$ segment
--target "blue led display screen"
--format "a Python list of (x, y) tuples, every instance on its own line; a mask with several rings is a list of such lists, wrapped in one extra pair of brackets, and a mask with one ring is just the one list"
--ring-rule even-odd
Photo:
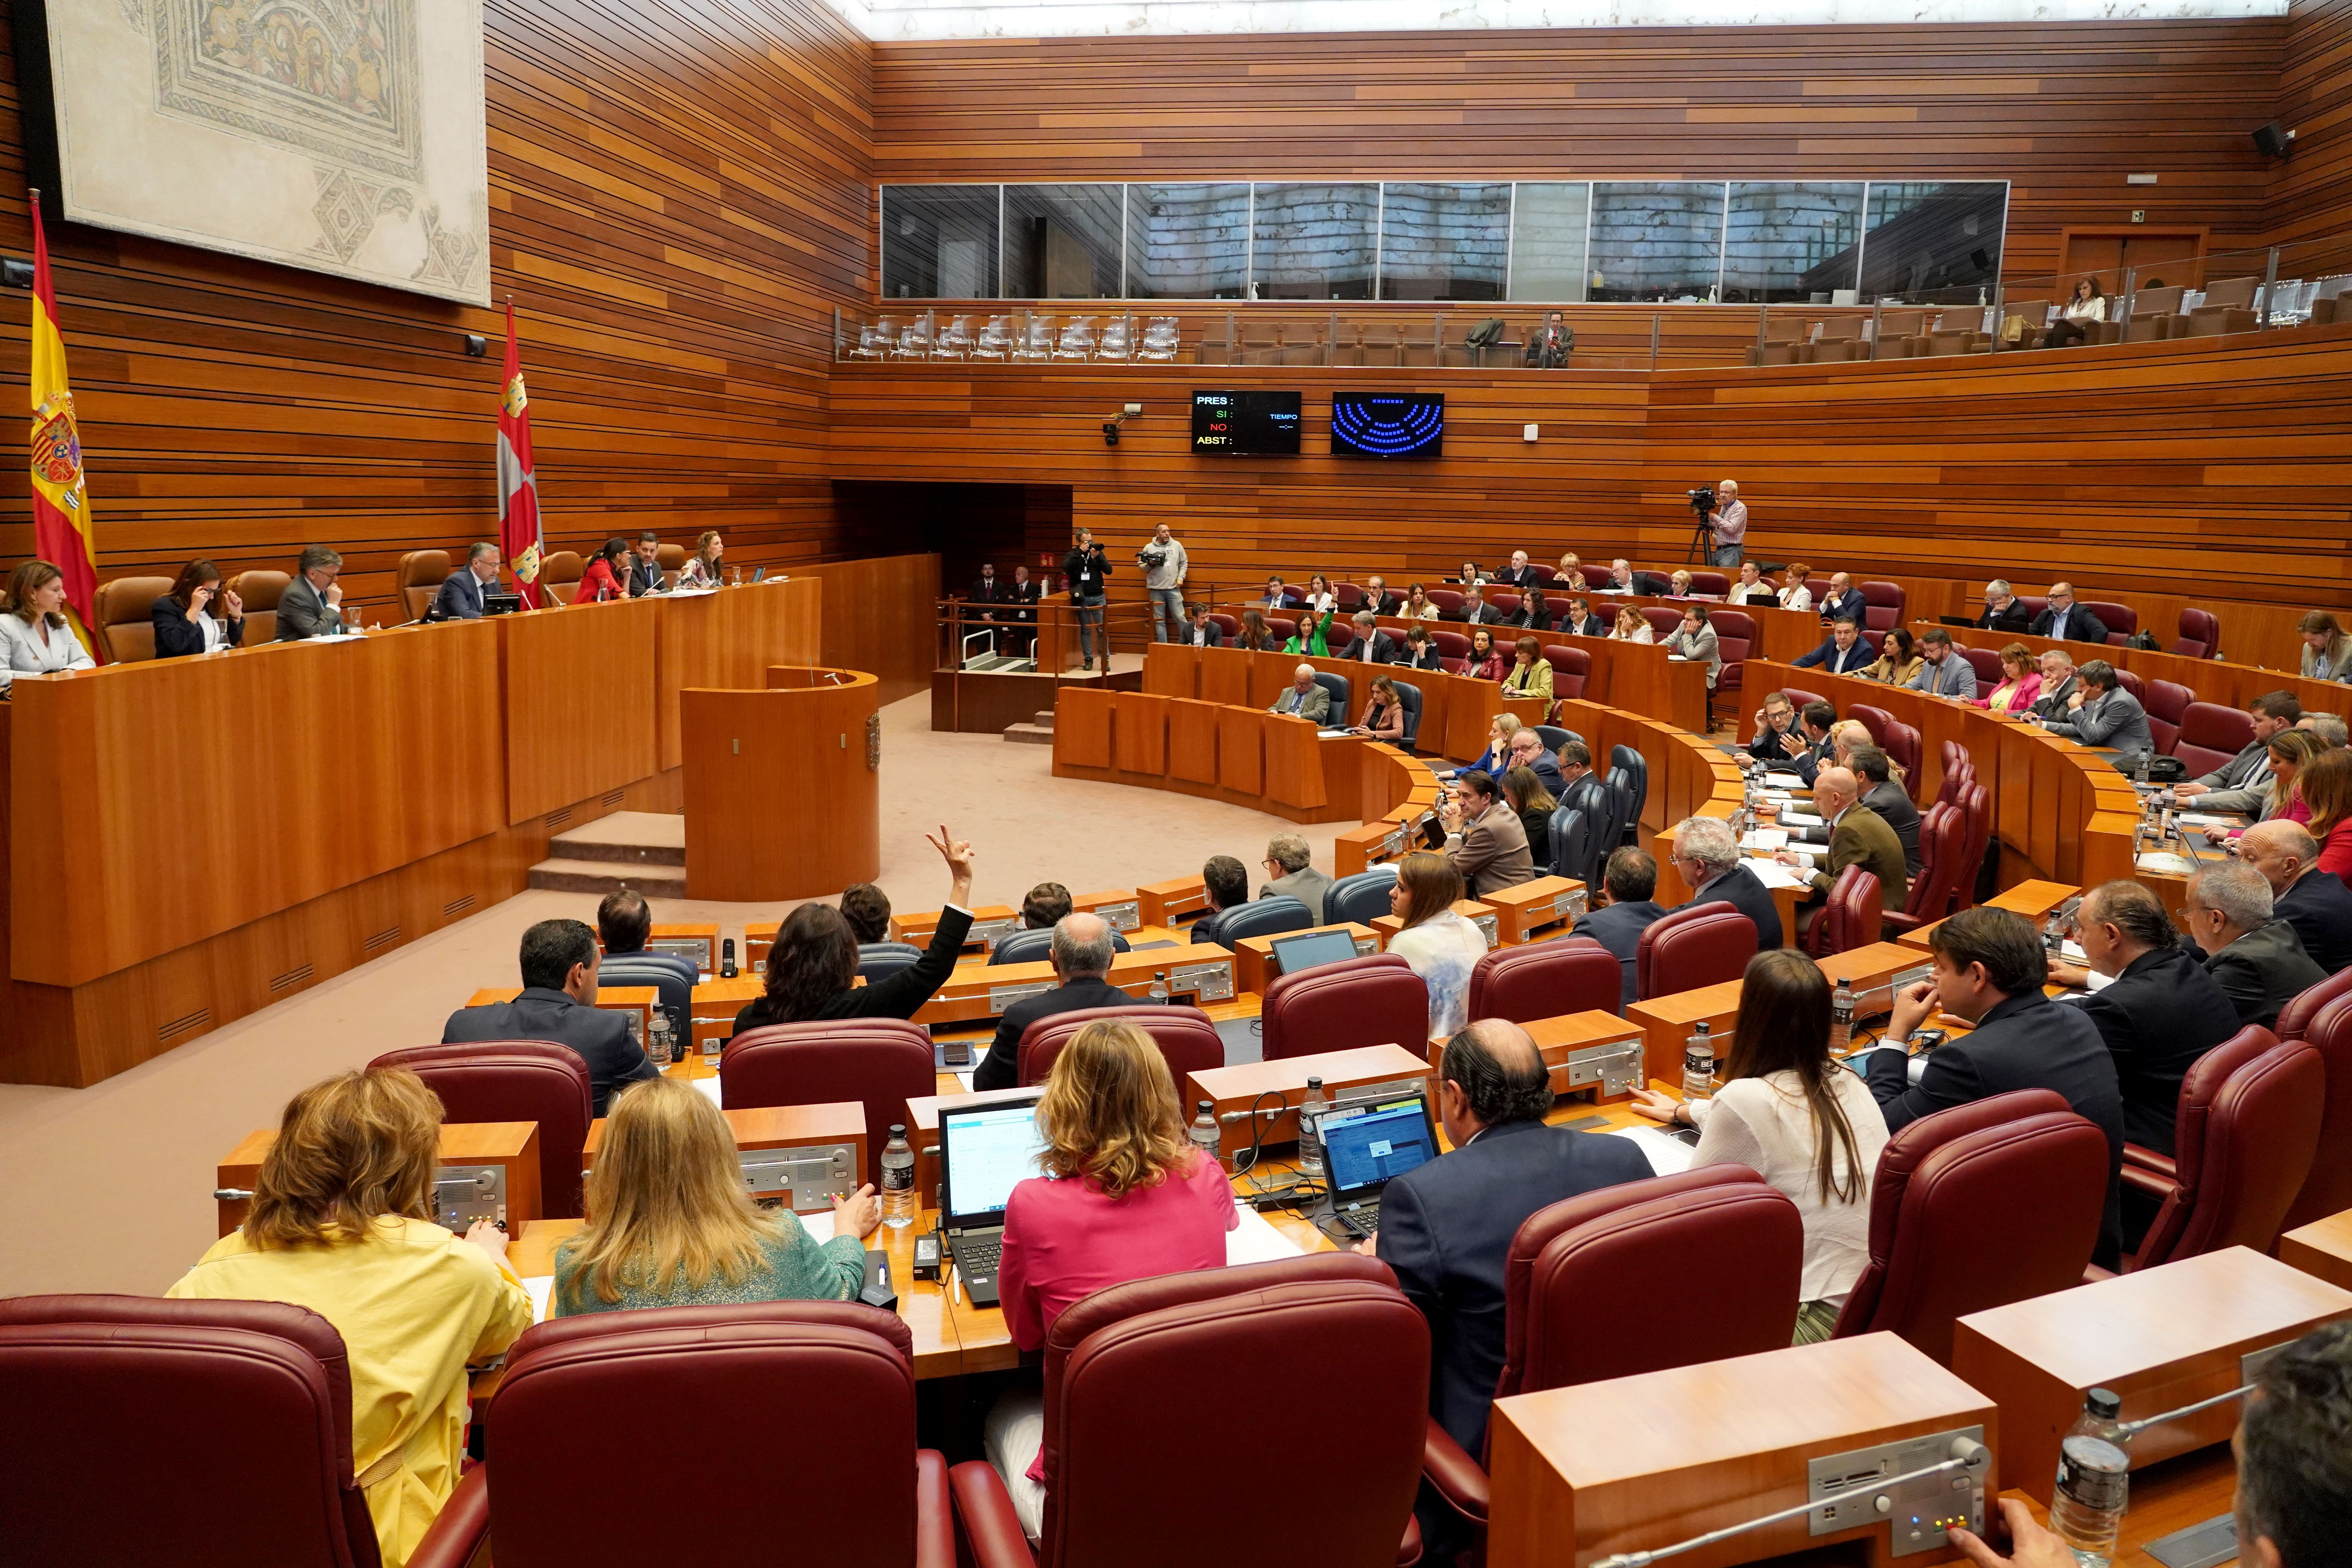
[(1336, 456), (1382, 458), (1435, 458), (1442, 456), (1444, 420), (1443, 394), (1364, 394), (1336, 392), (1331, 419), (1331, 452)]

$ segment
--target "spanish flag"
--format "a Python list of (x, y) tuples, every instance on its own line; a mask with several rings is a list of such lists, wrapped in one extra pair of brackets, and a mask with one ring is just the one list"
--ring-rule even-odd
[(30, 385), (30, 472), (37, 554), (60, 568), (68, 615), (84, 647), (101, 663), (106, 658), (103, 647), (90, 634), (96, 583), (92, 526), (86, 491), (81, 449), (40, 209), (40, 194), (30, 192), (35, 277), (31, 322)]

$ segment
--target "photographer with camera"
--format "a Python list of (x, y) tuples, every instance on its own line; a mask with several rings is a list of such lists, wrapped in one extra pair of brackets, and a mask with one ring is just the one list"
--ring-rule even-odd
[[(1748, 512), (1739, 498), (1738, 482), (1727, 479), (1717, 483), (1711, 495), (1703, 489), (1694, 489), (1688, 495), (1702, 529), (1711, 529), (1709, 560), (1716, 568), (1736, 572), (1743, 563)], [(1709, 510), (1714, 514), (1710, 523)]]
[(1063, 570), (1071, 603), (1076, 610), (1084, 670), (1092, 671), (1098, 640), (1104, 669), (1108, 670), (1109, 652), (1103, 614), (1108, 569), (1102, 547), (1095, 541), (1089, 530), (1079, 530), (1075, 546), (1064, 558)]
[(1146, 585), (1151, 606), (1155, 641), (1180, 641), (1184, 623), (1182, 588), (1190, 564), (1183, 545), (1173, 540), (1171, 526), (1163, 521), (1156, 527), (1152, 540), (1139, 551), (1135, 560), (1147, 570)]

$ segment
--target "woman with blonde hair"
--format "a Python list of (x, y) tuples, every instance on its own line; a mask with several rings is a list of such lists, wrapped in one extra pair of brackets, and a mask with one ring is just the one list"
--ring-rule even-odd
[(1625, 605), (1617, 612), (1614, 626), (1610, 635), (1611, 639), (1644, 644), (1654, 643), (1654, 633), (1650, 622), (1639, 607)]
[(2312, 611), (2302, 617), (2296, 627), (2305, 646), (2301, 655), (2300, 672), (2305, 679), (2342, 681), (2352, 680), (2352, 641), (2335, 616), (2325, 611)]
[(1424, 584), (1419, 582), (1412, 583), (1406, 601), (1399, 612), (1402, 618), (1435, 622), (1441, 618), (1441, 607), (1428, 598)]
[(1429, 994), (1428, 1037), (1446, 1039), (1467, 1025), (1467, 995), (1471, 973), (1488, 950), (1486, 938), (1477, 926), (1451, 907), (1465, 897), (1464, 879), (1444, 855), (1420, 850), (1402, 858), (1391, 897), (1391, 912), (1402, 924), (1387, 951), (1399, 954), (1423, 982)]
[(677, 586), (680, 588), (715, 588), (721, 585), (723, 542), (716, 530), (706, 530), (698, 538), (694, 552), (682, 567)]
[(848, 1300), (863, 1283), (865, 1239), (879, 1226), (879, 1207), (870, 1184), (834, 1202), (834, 1236), (819, 1244), (789, 1209), (762, 1214), (743, 1186), (733, 1133), (717, 1105), (685, 1081), (658, 1078), (630, 1086), (613, 1102), (598, 1156), (584, 1185), (585, 1226), (556, 1250), (550, 1317), (634, 1309), (796, 1300)]
[[(1086, 1295), (1129, 1280), (1223, 1267), (1227, 1233), (1240, 1225), (1228, 1177), (1216, 1161), (1192, 1147), (1169, 1066), (1150, 1037), (1129, 1021), (1099, 1020), (1083, 1027), (1054, 1060), (1034, 1113), (1042, 1174), (1013, 1184), (1005, 1207), (998, 1282), (1007, 1328), (1015, 1346), (1036, 1351), (1061, 1313)], [(1043, 1398), (1034, 1386), (1007, 1391), (986, 1417), (982, 1444), (990, 1462), (1004, 1479), (1021, 1523), (1034, 1541), (1043, 1527)]]
[(1457, 770), (1441, 770), (1437, 775), (1441, 781), (1450, 781), (1464, 772), (1483, 772), (1498, 780), (1508, 768), (1510, 738), (1523, 723), (1515, 713), (1502, 712), (1493, 716), (1486, 745), (1480, 756)]
[(334, 1326), (343, 1341), (350, 1374), (353, 1472), (366, 1497), (385, 1568), (404, 1565), (459, 1480), (467, 1407), (467, 1366), (506, 1350), (532, 1322), (530, 1297), (506, 1261), (507, 1237), (488, 1222), (477, 1222), (462, 1238), (435, 1222), (433, 1195), (442, 1104), (417, 1076), (405, 1070), (347, 1071), (298, 1093), (285, 1108), (277, 1137), (263, 1158), (245, 1226), (217, 1242), (164, 1294), (171, 1299), (271, 1300), (309, 1308)]

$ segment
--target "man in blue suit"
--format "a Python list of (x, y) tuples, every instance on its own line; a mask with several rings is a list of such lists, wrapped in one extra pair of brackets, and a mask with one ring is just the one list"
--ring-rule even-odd
[(479, 618), (484, 613), (484, 595), (498, 586), (501, 560), (499, 545), (486, 542), (474, 543), (469, 549), (466, 564), (449, 576), (441, 586), (426, 618), (433, 620)]
[(1657, 874), (1656, 860), (1644, 850), (1623, 846), (1608, 856), (1603, 880), (1605, 902), (1575, 921), (1570, 935), (1593, 939), (1618, 959), (1622, 968), (1621, 1010), (1636, 1000), (1636, 959), (1641, 934), (1667, 911), (1654, 900)]
[(1821, 668), (1831, 674), (1857, 674), (1875, 658), (1860, 637), (1858, 622), (1841, 618), (1832, 624), (1830, 637), (1816, 648), (1792, 661), (1796, 668)]
[[(1517, 1023), (1490, 1019), (1474, 1022), (1446, 1041), (1438, 1067), (1437, 1109), (1452, 1151), (1387, 1183), (1377, 1234), (1357, 1249), (1373, 1252), (1394, 1270), (1401, 1287), (1431, 1322), (1431, 1415), (1467, 1453), (1480, 1456), (1505, 1352), (1505, 1261), (1519, 1225), (1539, 1209), (1584, 1193), (1654, 1175), (1648, 1158), (1627, 1139), (1548, 1127), (1543, 1121), (1554, 1100), (1548, 1073), (1534, 1040)], [(1424, 1510), (1423, 1529), (1444, 1525), (1431, 1510)]]
[(1693, 897), (1678, 909), (1713, 902), (1728, 902), (1749, 918), (1756, 930), (1759, 952), (1778, 948), (1783, 943), (1783, 924), (1770, 891), (1740, 860), (1737, 840), (1727, 822), (1717, 817), (1691, 817), (1677, 826), (1673, 836), (1673, 860), (1678, 874), (1695, 889)]

